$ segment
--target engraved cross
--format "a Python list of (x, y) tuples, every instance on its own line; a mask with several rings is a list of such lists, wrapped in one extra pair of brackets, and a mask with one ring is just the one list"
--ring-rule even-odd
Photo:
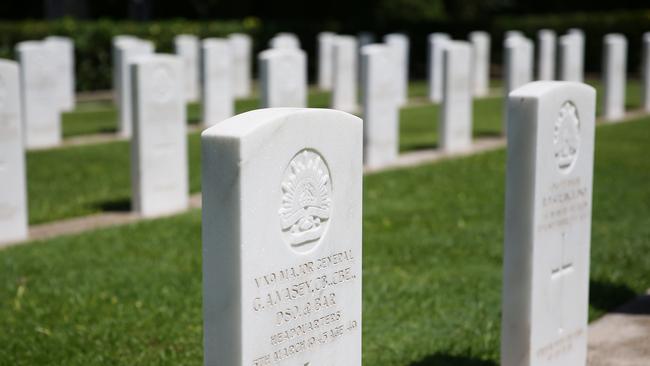
[(563, 307), (565, 292), (565, 279), (574, 272), (574, 267), (573, 262), (567, 250), (566, 236), (566, 232), (562, 232), (561, 237), (561, 241), (559, 249), (560, 251), (559, 256), (556, 256), (557, 261), (551, 268), (551, 281), (554, 282), (557, 287), (557, 291), (555, 294), (556, 298), (553, 300), (557, 307), (557, 311), (556, 315), (558, 318), (558, 334), (562, 334), (564, 331), (564, 320)]

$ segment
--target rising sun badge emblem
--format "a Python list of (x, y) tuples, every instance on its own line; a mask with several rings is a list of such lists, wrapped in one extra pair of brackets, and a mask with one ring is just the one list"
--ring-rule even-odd
[(312, 150), (305, 149), (294, 156), (285, 171), (281, 187), (282, 193), (282, 200), (279, 212), (283, 234), (285, 239), (292, 248), (300, 252), (308, 251), (314, 247), (322, 236), (330, 218), (332, 187), (329, 169), (320, 155)]
[(564, 173), (568, 173), (572, 167), (577, 157), (580, 143), (580, 123), (576, 106), (572, 103), (567, 101), (561, 107), (558, 118), (555, 122), (553, 139), (554, 145), (554, 153), (559, 170)]

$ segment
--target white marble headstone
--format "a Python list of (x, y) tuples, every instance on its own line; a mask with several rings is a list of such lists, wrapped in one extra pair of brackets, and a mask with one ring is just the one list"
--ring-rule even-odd
[(427, 70), (428, 72), (429, 100), (435, 103), (441, 102), (442, 98), (443, 76), (443, 53), (445, 45), (450, 41), (449, 35), (442, 33), (433, 33), (428, 36), (428, 63)]
[(233, 50), (232, 43), (226, 39), (213, 38), (203, 39), (201, 50), (202, 84), (201, 82), (202, 91), (201, 95), (202, 121), (204, 125), (210, 126), (229, 118), (234, 114), (234, 85), (235, 81), (233, 77), (234, 70), (233, 59)]
[(259, 54), (261, 108), (288, 107), (307, 107), (307, 82), (306, 55), (304, 51), (294, 48), (280, 48), (278, 49), (271, 49), (264, 51)]
[(119, 101), (117, 105), (119, 114), (119, 134), (125, 137), (130, 137), (132, 134), (132, 121), (133, 117), (132, 108), (132, 83), (130, 63), (136, 58), (140, 56), (153, 54), (154, 50), (154, 46), (152, 42), (138, 39), (134, 40), (125, 40), (117, 43), (115, 49), (117, 59), (119, 68), (117, 72), (119, 80), (119, 89), (118, 93)]
[(252, 40), (249, 35), (241, 33), (233, 33), (228, 36), (231, 43), (233, 58), (233, 87), (234, 95), (237, 99), (251, 96), (251, 81), (252, 59)]
[(506, 130), (506, 126), (508, 119), (508, 96), (510, 92), (533, 80), (533, 44), (531, 40), (523, 37), (510, 37), (504, 43), (504, 66), (505, 70), (504, 75), (504, 89), (505, 93), (504, 104), (504, 131)]
[(129, 35), (117, 35), (112, 38), (112, 46), (111, 50), (112, 64), (112, 82), (113, 102), (115, 106), (119, 106), (120, 101), (121, 97), (120, 93), (121, 87), (121, 61), (119, 55), (118, 46), (127, 44), (132, 42), (134, 43), (138, 40), (137, 37)]
[(199, 62), (200, 43), (198, 37), (194, 35), (184, 34), (174, 37), (174, 46), (175, 54), (181, 58), (184, 64), (183, 66), (184, 92), (185, 98), (187, 102), (195, 102), (199, 100)]
[(404, 105), (408, 102), (409, 72), (409, 65), (410, 43), (408, 36), (406, 34), (398, 33), (392, 33), (384, 36), (384, 43), (390, 47), (393, 52), (393, 55), (396, 59), (396, 64), (398, 67), (397, 71), (399, 76), (399, 83), (397, 86), (400, 105)]
[(0, 190), (0, 244), (26, 239), (28, 234), (27, 200), (25, 162), (25, 153), (22, 130), (21, 103), (21, 97), (19, 79), (19, 68), (17, 62), (0, 59), (0, 180), (2, 188)]
[(282, 49), (286, 48), (293, 49), (300, 49), (301, 47), (299, 39), (296, 34), (286, 32), (282, 32), (277, 34), (271, 39), (269, 43), (269, 47), (273, 49)]
[(555, 78), (556, 41), (556, 35), (554, 31), (546, 29), (543, 29), (538, 32), (538, 44), (537, 67), (537, 76), (538, 80), (554, 80)]
[(603, 44), (603, 84), (604, 88), (603, 97), (603, 111), (604, 117), (609, 120), (618, 119), (623, 117), (625, 113), (626, 75), (627, 53), (627, 41), (624, 35), (620, 34), (609, 34), (604, 37)]
[(579, 51), (577, 57), (578, 69), (580, 70), (579, 75), (580, 79), (577, 81), (583, 82), (584, 78), (585, 61), (584, 61), (586, 49), (586, 36), (584, 31), (580, 29), (576, 28), (570, 28), (567, 32), (567, 34), (575, 36)]
[(208, 129), (202, 133), (204, 354), (206, 366), (319, 365), (361, 366), (362, 256), (362, 120), (344, 112), (334, 110), (282, 108), (259, 110), (241, 114)]
[(333, 71), (333, 51), (336, 34), (332, 32), (321, 32), (318, 36), (318, 85), (321, 90), (331, 90), (332, 86)]
[(332, 100), (331, 105), (333, 109), (349, 112), (355, 112), (358, 108), (358, 91), (357, 87), (358, 79), (358, 59), (357, 41), (355, 37), (351, 36), (337, 36), (335, 40), (334, 51), (333, 56), (334, 60), (333, 69), (333, 81)]
[(510, 94), (509, 101), (505, 226), (505, 235), (502, 307), (501, 366), (586, 366), (591, 216), (596, 96), (595, 90), (588, 85), (572, 82), (540, 81), (525, 85)]
[(75, 106), (75, 74), (74, 45), (73, 40), (67, 37), (55, 36), (50, 36), (45, 38), (45, 42), (52, 48), (54, 57), (52, 60), (55, 64), (58, 91), (57, 94), (60, 99), (61, 110), (66, 111), (72, 111)]
[(388, 164), (397, 158), (399, 150), (399, 98), (397, 85), (401, 82), (396, 72), (398, 66), (389, 46), (376, 44), (363, 46), (361, 55), (362, 71), (361, 84), (363, 103), (364, 133), (364, 163), (370, 167), (378, 167)]
[(20, 65), (20, 78), (22, 97), (22, 113), (24, 129), (23, 133), (27, 148), (42, 148), (60, 145), (62, 136), (60, 110), (60, 99), (57, 93), (56, 66), (53, 61), (54, 57), (52, 48), (47, 46), (45, 42), (37, 41), (26, 41), (17, 44), (16, 49)]
[(641, 68), (642, 82), (642, 107), (646, 112), (650, 112), (650, 32), (643, 33), (642, 46), (642, 64)]
[(583, 65), (582, 46), (581, 40), (579, 34), (567, 34), (560, 37), (559, 42), (559, 80), (568, 81), (582, 82), (584, 77), (583, 75), (584, 71)]
[(453, 41), (447, 44), (443, 53), (443, 98), (438, 128), (440, 148), (445, 151), (452, 152), (465, 150), (471, 147), (472, 133), (472, 85), (471, 74), (472, 64), (471, 60), (472, 52), (472, 45), (467, 42)]
[(131, 144), (132, 209), (145, 217), (150, 217), (168, 214), (184, 210), (188, 207), (188, 178), (186, 110), (183, 89), (183, 79), (182, 75), (183, 61), (179, 56), (158, 54), (138, 57), (130, 64), (133, 80), (133, 136)]
[(510, 31), (506, 31), (504, 37), (504, 41), (510, 38), (516, 37), (525, 38), (525, 34), (522, 32), (518, 30), (508, 30)]
[(469, 38), (473, 48), (472, 57), (472, 80), (473, 96), (482, 97), (489, 95), (490, 67), (490, 45), (491, 41), (489, 33), (482, 31), (475, 31), (470, 33)]

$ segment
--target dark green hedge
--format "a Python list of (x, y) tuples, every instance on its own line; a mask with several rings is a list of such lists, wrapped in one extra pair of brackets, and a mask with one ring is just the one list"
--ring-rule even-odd
[(173, 36), (183, 33), (195, 34), (200, 37), (222, 36), (235, 32), (245, 32), (253, 37), (254, 51), (258, 52), (265, 48), (269, 38), (278, 31), (293, 31), (300, 36), (302, 46), (308, 53), (310, 75), (314, 74), (315, 64), (316, 34), (323, 29), (341, 33), (354, 34), (363, 31), (375, 32), (377, 41), (381, 41), (381, 35), (393, 31), (408, 33), (411, 40), (411, 75), (415, 78), (426, 77), (426, 57), (427, 35), (432, 32), (448, 32), (456, 39), (465, 39), (471, 30), (487, 30), (492, 36), (492, 64), (501, 64), (502, 40), (504, 32), (511, 29), (519, 29), (535, 40), (537, 30), (547, 28), (555, 30), (559, 35), (574, 27), (583, 29), (587, 35), (585, 63), (588, 72), (598, 72), (600, 68), (603, 36), (608, 33), (617, 32), (625, 34), (629, 40), (628, 67), (630, 72), (637, 72), (640, 59), (642, 33), (650, 30), (650, 10), (638, 11), (615, 11), (603, 13), (583, 13), (536, 15), (532, 16), (510, 15), (481, 19), (480, 23), (474, 22), (412, 22), (408, 24), (386, 23), (372, 25), (362, 21), (351, 23), (344, 22), (312, 21), (297, 18), (262, 22), (256, 18), (249, 18), (239, 21), (204, 21), (168, 20), (142, 23), (106, 20), (90, 21), (78, 21), (67, 19), (52, 22), (40, 21), (0, 22), (0, 58), (14, 58), (14, 45), (19, 41), (43, 38), (48, 35), (60, 35), (72, 37), (76, 44), (77, 90), (98, 90), (111, 88), (111, 64), (110, 53), (111, 37), (120, 34), (130, 34), (154, 41), (159, 52), (171, 52)]
[(235, 32), (245, 32), (254, 34), (259, 27), (259, 22), (254, 19), (247, 19), (243, 21), (161, 21), (142, 23), (103, 20), (95, 21), (77, 21), (70, 19), (55, 21), (38, 21), (0, 22), (0, 57), (5, 58), (15, 59), (14, 45), (19, 41), (41, 39), (49, 35), (58, 35), (70, 37), (75, 41), (77, 84), (77, 90), (99, 90), (111, 88), (111, 40), (113, 36), (121, 34), (130, 34), (154, 41), (158, 52), (172, 52), (173, 37), (178, 34), (185, 33), (195, 34), (201, 37), (222, 36)]

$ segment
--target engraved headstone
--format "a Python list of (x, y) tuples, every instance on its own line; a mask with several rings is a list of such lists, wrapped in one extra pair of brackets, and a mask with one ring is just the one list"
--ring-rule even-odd
[(270, 49), (282, 49), (286, 48), (293, 49), (300, 49), (301, 47), (299, 39), (296, 34), (286, 32), (282, 32), (277, 34), (270, 40), (269, 45)]
[(439, 134), (440, 148), (445, 151), (451, 152), (465, 150), (471, 146), (472, 134), (472, 89), (471, 74), (472, 64), (471, 60), (472, 50), (471, 44), (467, 42), (452, 41), (447, 44), (443, 53), (443, 99), (440, 111)]
[(137, 57), (130, 65), (133, 79), (132, 91), (133, 101), (133, 136), (131, 146), (132, 209), (145, 217), (150, 217), (168, 214), (184, 210), (188, 205), (188, 173), (186, 112), (183, 89), (182, 69), (184, 65), (182, 59), (174, 55), (157, 55)]
[(525, 85), (510, 94), (509, 107), (505, 224), (505, 235), (502, 307), (501, 366), (582, 366), (586, 365), (590, 244), (596, 96), (595, 90), (588, 85), (572, 82), (540, 81)]
[(357, 93), (358, 73), (358, 60), (357, 41), (355, 37), (351, 36), (336, 36), (333, 57), (334, 58), (333, 71), (333, 82), (332, 99), (331, 104), (333, 109), (336, 109), (349, 112), (355, 112), (358, 108)]
[(199, 62), (200, 43), (198, 37), (194, 35), (184, 34), (175, 36), (174, 41), (174, 46), (175, 54), (179, 56), (183, 61), (183, 70), (184, 90), (185, 100), (188, 102), (195, 102), (199, 100)]
[(391, 48), (393, 56), (396, 60), (397, 70), (399, 78), (399, 82), (397, 86), (398, 90), (397, 90), (400, 105), (404, 105), (408, 102), (409, 72), (409, 64), (410, 42), (408, 37), (406, 34), (396, 33), (392, 33), (384, 36), (384, 43)]
[(233, 58), (233, 86), (234, 96), (237, 98), (249, 97), (251, 94), (251, 81), (252, 59), (252, 41), (249, 35), (241, 33), (233, 33), (228, 36), (231, 43)]
[(118, 128), (120, 136), (129, 137), (132, 135), (132, 121), (133, 117), (132, 110), (132, 80), (130, 64), (134, 59), (140, 56), (153, 54), (154, 50), (153, 42), (137, 39), (135, 40), (125, 40), (116, 44), (115, 50), (119, 68), (117, 73), (119, 80), (119, 89), (118, 93), (119, 101), (117, 105), (119, 114), (119, 124)]
[(397, 66), (391, 50), (387, 45), (374, 44), (363, 46), (361, 59), (362, 69), (361, 85), (363, 101), (364, 135), (364, 163), (370, 167), (380, 167), (397, 159), (399, 148), (399, 98), (397, 85), (400, 81), (396, 74)]
[(234, 68), (231, 42), (227, 39), (209, 38), (202, 41), (201, 55), (202, 59), (201, 63), (202, 71), (202, 91), (201, 96), (202, 120), (204, 125), (210, 126), (222, 121), (232, 116), (234, 112), (233, 77)]
[(16, 62), (0, 59), (0, 180), (2, 188), (0, 192), (0, 244), (26, 239), (28, 235), (27, 200), (25, 169), (25, 156), (22, 129), (21, 107), (19, 77), (19, 68)]
[(625, 113), (625, 102), (627, 51), (627, 41), (624, 35), (620, 34), (609, 34), (604, 37), (603, 43), (603, 84), (604, 88), (603, 97), (603, 113), (605, 118), (610, 120), (622, 118)]
[(58, 36), (50, 36), (45, 38), (45, 42), (52, 48), (54, 57), (52, 60), (55, 64), (58, 91), (57, 94), (60, 100), (61, 111), (70, 111), (74, 109), (75, 105), (75, 72), (74, 49), (74, 43), (70, 38)]
[(583, 82), (583, 72), (584, 74), (581, 37), (577, 34), (567, 34), (560, 37), (559, 44), (559, 80), (568, 81)]
[(642, 64), (641, 68), (642, 82), (642, 107), (646, 112), (650, 112), (650, 32), (643, 33), (642, 48)]
[(445, 45), (450, 41), (449, 35), (442, 33), (433, 33), (428, 36), (428, 64), (427, 69), (428, 73), (429, 99), (431, 102), (438, 103), (442, 101), (443, 74), (443, 53)]
[(554, 80), (555, 78), (556, 41), (556, 35), (554, 31), (546, 29), (543, 29), (538, 32), (538, 51), (537, 76), (538, 80)]
[(505, 133), (508, 117), (508, 97), (509, 93), (527, 83), (531, 82), (533, 78), (533, 44), (531, 40), (523, 37), (509, 37), (504, 43), (504, 66), (505, 70), (504, 75), (504, 89), (505, 93), (504, 104), (504, 119), (503, 124)]
[(473, 48), (472, 65), (472, 70), (473, 96), (482, 97), (489, 95), (490, 67), (490, 45), (491, 41), (489, 33), (482, 31), (475, 31), (470, 33), (469, 38)]
[(362, 120), (344, 112), (331, 110), (282, 108), (253, 111), (236, 116), (212, 127), (202, 133), (204, 354), (206, 366), (319, 365), (361, 366), (362, 199)]
[(54, 57), (52, 49), (43, 42), (39, 41), (26, 41), (17, 44), (16, 49), (20, 65), (20, 78), (22, 97), (22, 113), (24, 129), (23, 134), (27, 148), (39, 148), (55, 146), (60, 144), (62, 136), (61, 130), (60, 101), (57, 96), (57, 86), (55, 74), (55, 64), (51, 61)]
[(333, 51), (336, 34), (331, 32), (321, 32), (318, 36), (318, 85), (321, 90), (331, 90), (332, 86), (333, 70)]
[(259, 53), (260, 81), (261, 108), (282, 107), (307, 107), (307, 82), (306, 55), (303, 50), (292, 48), (280, 48), (278, 49), (270, 49)]

